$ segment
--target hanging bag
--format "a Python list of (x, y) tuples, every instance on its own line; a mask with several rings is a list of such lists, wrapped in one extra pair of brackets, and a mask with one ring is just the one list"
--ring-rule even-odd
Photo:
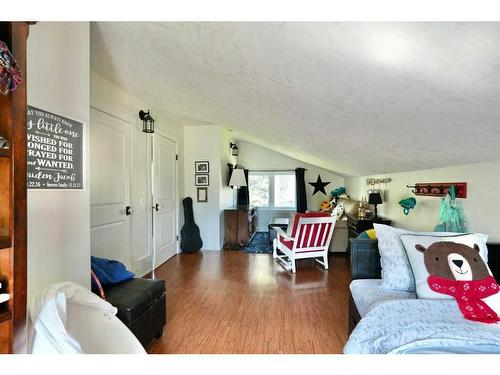
[(462, 205), (456, 199), (456, 191), (454, 185), (448, 189), (448, 192), (441, 200), (440, 210), (438, 223), (434, 230), (437, 232), (448, 232), (467, 233), (467, 223)]

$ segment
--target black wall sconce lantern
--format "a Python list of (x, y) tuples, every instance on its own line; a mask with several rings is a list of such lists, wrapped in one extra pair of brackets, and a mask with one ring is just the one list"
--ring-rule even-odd
[(238, 148), (236, 144), (231, 142), (230, 145), (231, 151), (231, 155), (234, 156), (238, 156)]
[(154, 124), (155, 120), (151, 117), (149, 109), (147, 112), (140, 110), (139, 113), (139, 117), (143, 122), (143, 132), (148, 133), (154, 133)]

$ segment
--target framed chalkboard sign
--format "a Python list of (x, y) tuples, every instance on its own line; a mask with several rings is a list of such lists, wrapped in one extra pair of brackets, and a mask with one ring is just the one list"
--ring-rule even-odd
[(27, 188), (32, 189), (83, 189), (83, 162), (82, 158), (83, 146), (83, 123), (28, 105), (27, 116)]

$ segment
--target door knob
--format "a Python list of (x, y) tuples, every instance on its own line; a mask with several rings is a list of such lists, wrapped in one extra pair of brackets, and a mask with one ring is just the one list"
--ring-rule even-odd
[(130, 207), (132, 206), (126, 206), (125, 212), (127, 216), (130, 216), (134, 211), (135, 210)]
[(153, 209), (156, 209), (154, 210), (158, 212), (159, 210), (159, 204), (157, 203), (154, 207), (153, 205)]

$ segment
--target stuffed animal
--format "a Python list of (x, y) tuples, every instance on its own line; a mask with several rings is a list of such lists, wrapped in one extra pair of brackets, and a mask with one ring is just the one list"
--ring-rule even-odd
[(320, 205), (320, 211), (323, 212), (329, 212), (331, 209), (331, 201), (329, 200), (323, 200)]
[(331, 192), (331, 194), (333, 198), (338, 197), (344, 194), (346, 194), (346, 190), (345, 187), (339, 187)]
[(479, 247), (476, 243), (473, 248), (466, 245), (447, 241), (433, 243), (427, 248), (421, 245), (415, 245), (416, 249), (424, 254), (424, 264), (429, 273), (428, 282), (429, 286), (433, 291), (453, 296), (456, 300), (460, 310), (466, 319), (487, 323), (495, 323), (500, 321), (500, 287), (492, 276), (487, 265), (479, 254)]

